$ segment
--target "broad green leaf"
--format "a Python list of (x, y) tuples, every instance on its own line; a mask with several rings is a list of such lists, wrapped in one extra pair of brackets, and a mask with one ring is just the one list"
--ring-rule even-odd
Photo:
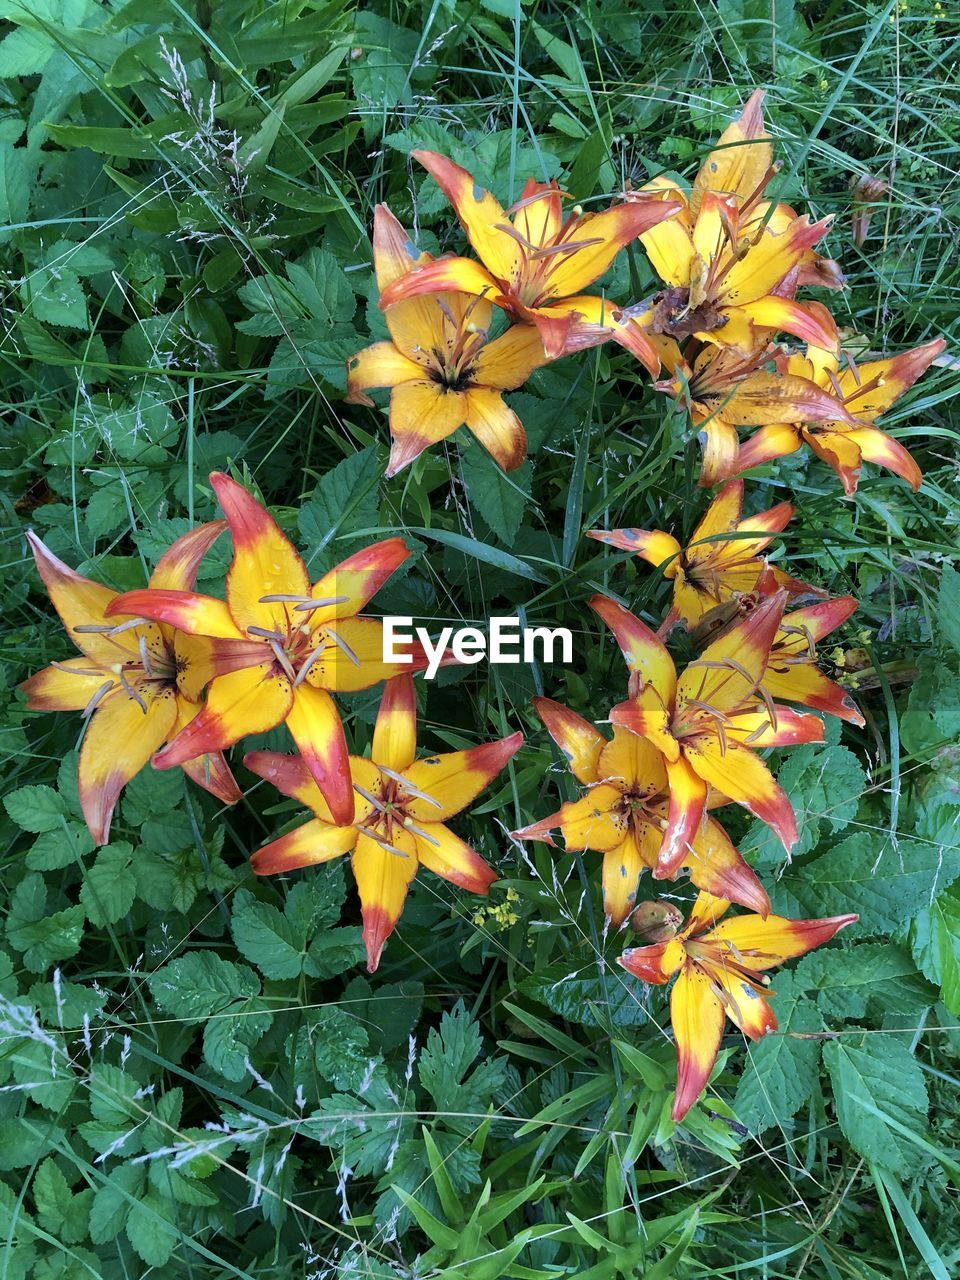
[(23, 963), (33, 972), (42, 972), (57, 962), (75, 955), (79, 949), (83, 933), (84, 909), (80, 904), (47, 914), (47, 891), (41, 876), (31, 871), (19, 884), (13, 894), (6, 920), (7, 937), (14, 948), (23, 953)]
[(45, 785), (33, 785), (20, 788), (4, 797), (4, 805), (10, 817), (22, 830), (35, 833), (43, 833), (61, 829), (61, 820), (66, 812), (66, 807), (62, 799), (52, 787)]
[[(373, 447), (349, 455), (325, 473), (308, 499), (302, 504), (298, 516), (298, 527), (305, 544), (307, 563), (314, 569), (313, 558), (334, 539), (329, 555), (340, 558), (336, 539), (360, 529), (376, 526), (378, 513), (378, 487), (382, 471)], [(344, 548), (344, 556), (350, 548)]]
[(916, 1060), (901, 1041), (891, 1036), (878, 1035), (855, 1038), (845, 1037), (829, 1041), (824, 1045), (824, 1060), (830, 1074), (837, 1116), (844, 1135), (858, 1154), (896, 1173), (906, 1172), (915, 1165), (912, 1153), (884, 1120), (886, 1115), (907, 1128), (923, 1131), (928, 1103), (923, 1073)]
[(236, 964), (211, 951), (194, 951), (174, 960), (149, 976), (148, 984), (157, 1003), (167, 1012), (188, 1021), (201, 1021), (227, 1008), (237, 999), (245, 999), (260, 994), (260, 983), (253, 971), (246, 966)]
[(134, 848), (127, 842), (118, 842), (101, 848), (93, 865), (86, 870), (80, 897), (91, 923), (100, 927), (118, 922), (129, 911), (135, 898), (136, 884), (131, 865), (134, 858)]
[(960, 891), (955, 884), (947, 892), (939, 894), (931, 904), (914, 917), (911, 928), (911, 945), (914, 958), (924, 974), (930, 981), (940, 986), (940, 997), (951, 1014), (960, 1017)]
[(461, 468), (472, 510), (506, 547), (511, 547), (525, 511), (529, 507), (532, 467), (528, 460), (515, 470), (504, 474), (482, 446), (473, 442), (461, 448)]
[(162, 1267), (169, 1260), (180, 1240), (180, 1233), (175, 1224), (176, 1208), (172, 1201), (153, 1192), (148, 1192), (131, 1207), (126, 1222), (126, 1232), (131, 1246), (143, 1261), (152, 1267)]
[(86, 1239), (91, 1206), (94, 1194), (91, 1188), (72, 1190), (60, 1168), (52, 1158), (47, 1158), (40, 1165), (34, 1178), (32, 1190), (39, 1220), (44, 1229), (69, 1244)]
[(802, 987), (791, 973), (781, 973), (776, 977), (776, 998), (772, 1001), (778, 1024), (778, 1031), (763, 1038), (759, 1043), (747, 1045), (742, 1073), (733, 1104), (736, 1115), (752, 1132), (757, 1133), (773, 1126), (784, 1127), (810, 1097), (817, 1085), (820, 1051), (819, 1042), (814, 1038), (805, 1038), (821, 1030), (823, 1024), (814, 1002), (802, 996)]
[(527, 996), (540, 1002), (562, 1017), (587, 1027), (606, 1027), (641, 1026), (647, 1024), (649, 1019), (640, 984), (609, 967), (604, 973), (573, 971), (568, 967), (554, 964), (522, 980), (519, 987)]
[(256, 965), (268, 979), (286, 979), (298, 977), (302, 970), (306, 954), (306, 940), (304, 932), (296, 930), (288, 918), (272, 905), (258, 901), (247, 890), (240, 890), (235, 894), (231, 925), (234, 939), (244, 958)]
[(815, 951), (803, 958), (798, 965), (794, 977), (796, 987), (817, 1002), (822, 1013), (828, 1020), (864, 1017), (870, 999), (882, 1001), (881, 1008), (895, 1009), (903, 1013), (919, 1011), (935, 1003), (936, 993), (921, 977), (910, 954), (901, 947), (885, 942), (860, 944), (844, 948), (828, 948)]

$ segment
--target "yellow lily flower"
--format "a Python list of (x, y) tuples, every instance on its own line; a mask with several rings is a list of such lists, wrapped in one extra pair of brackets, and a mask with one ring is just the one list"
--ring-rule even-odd
[(820, 413), (803, 418), (779, 416), (772, 404), (760, 428), (739, 447), (724, 474), (739, 474), (750, 468), (793, 453), (806, 444), (835, 471), (848, 497), (856, 491), (863, 460), (887, 468), (904, 479), (916, 492), (923, 481), (919, 467), (907, 449), (872, 424), (906, 392), (946, 348), (945, 338), (937, 339), (887, 359), (876, 360), (857, 365), (848, 356), (843, 369), (840, 365), (840, 340), (834, 323), (826, 309), (811, 303), (821, 314), (822, 325), (830, 340), (825, 350), (821, 345), (809, 345), (805, 355), (794, 354), (781, 363), (781, 381), (801, 379), (832, 395), (844, 412), (835, 418)]
[(721, 489), (695, 529), (687, 546), (683, 548), (672, 534), (659, 530), (622, 529), (588, 531), (587, 537), (634, 553), (657, 568), (674, 583), (672, 606), (658, 633), (664, 635), (680, 620), (689, 630), (699, 625), (708, 613), (753, 591), (764, 573), (771, 575), (776, 588), (794, 595), (823, 595), (822, 591), (791, 577), (767, 563), (761, 554), (777, 534), (783, 531), (796, 511), (788, 501), (746, 519), (742, 517), (744, 486), (741, 480), (732, 480)]
[(240, 485), (221, 472), (209, 477), (230, 527), (235, 553), (227, 574), (226, 602), (188, 590), (152, 587), (115, 597), (106, 607), (106, 615), (133, 614), (171, 626), (189, 635), (211, 637), (213, 658), (198, 686), (211, 681), (204, 708), (153, 760), (157, 768), (169, 768), (206, 753), (223, 750), (250, 734), (266, 732), (284, 721), (337, 820), (350, 822), (354, 808), (343, 727), (330, 691), (350, 692), (365, 689), (400, 672), (423, 669), (426, 659), (418, 645), (413, 649), (413, 666), (383, 663), (382, 623), (357, 615), (411, 552), (401, 538), (386, 539), (356, 552), (312, 584), (302, 558), (263, 506)]
[(687, 859), (705, 818), (711, 788), (771, 827), (788, 853), (798, 837), (795, 815), (787, 797), (755, 749), (823, 741), (823, 721), (776, 704), (765, 695), (761, 684), (783, 613), (786, 592), (776, 592), (678, 673), (672, 658), (660, 639), (639, 619), (613, 600), (599, 595), (587, 602), (612, 630), (630, 671), (629, 700), (611, 709), (610, 722), (650, 741), (663, 755), (670, 799), (654, 876), (669, 879)]
[[(428, 447), (444, 439), (465, 424), (505, 471), (520, 466), (526, 455), (526, 435), (517, 414), (504, 403), (502, 392), (520, 387), (547, 359), (538, 330), (530, 324), (515, 324), (494, 340), (488, 340), (493, 305), (486, 299), (448, 291), (425, 297), (415, 296), (387, 308), (384, 315), (392, 340), (373, 344), (348, 359), (348, 403), (374, 404), (366, 393), (371, 387), (391, 387), (389, 418), (392, 446), (386, 474), (390, 478), (413, 461)], [(376, 277), (382, 295), (403, 283), (435, 261), (429, 253), (419, 251), (385, 204), (375, 209), (373, 246)]]
[(656, 224), (640, 236), (655, 271), (667, 287), (649, 305), (623, 313), (647, 332), (656, 346), (662, 336), (681, 340), (693, 335), (707, 342), (753, 350), (781, 329), (812, 343), (821, 340), (817, 317), (794, 299), (798, 287), (809, 282), (838, 288), (843, 282), (837, 268), (812, 250), (829, 228), (829, 218), (813, 224), (785, 204), (765, 201), (762, 194), (775, 174), (770, 138), (763, 125), (762, 90), (751, 95), (739, 118), (728, 127), (698, 173), (689, 196), (669, 179), (657, 179), (635, 195), (681, 202), (676, 218)]
[(527, 182), (520, 200), (507, 210), (463, 168), (437, 153), (423, 150), (411, 152), (437, 182), (453, 206), (480, 262), (448, 256), (422, 266), (389, 285), (380, 295), (382, 308), (420, 295), (453, 290), (492, 301), (517, 320), (533, 324), (539, 330), (547, 357), (553, 359), (613, 338), (632, 348), (654, 374), (660, 365), (644, 334), (621, 332), (614, 319), (615, 303), (582, 291), (607, 271), (620, 250), (654, 225), (670, 217), (680, 205), (644, 196), (597, 213), (584, 213), (577, 205), (565, 219), (562, 194), (556, 183)]
[[(655, 383), (655, 387), (687, 405), (693, 425), (698, 429), (703, 452), (700, 485), (707, 488), (738, 473), (742, 450), (737, 427), (762, 427), (773, 421), (788, 424), (831, 424), (838, 429), (861, 426), (830, 385), (822, 386), (810, 377), (808, 368), (775, 367), (783, 348), (767, 344), (747, 354), (735, 347), (719, 347), (709, 344), (686, 343), (683, 356), (675, 343), (660, 340), (661, 358), (671, 376)], [(807, 310), (820, 317), (823, 335), (835, 332), (834, 322), (824, 307), (810, 302)]]
[(314, 819), (256, 851), (250, 864), (257, 875), (280, 874), (352, 853), (352, 865), (361, 902), (364, 940), (370, 973), (377, 969), (384, 945), (399, 920), (409, 887), (420, 865), (468, 891), (485, 896), (497, 873), (444, 823), (471, 803), (519, 749), (523, 739), (520, 733), (466, 750), (416, 760), (416, 700), (412, 677), (400, 674), (386, 683), (374, 731), (371, 759), (350, 756), (348, 776), (357, 798), (353, 821), (338, 824), (304, 759), (271, 752), (252, 752), (245, 757), (246, 767), (313, 811)]
[(676, 974), (670, 1000), (671, 1020), (676, 1041), (678, 1072), (672, 1118), (680, 1122), (707, 1085), (720, 1045), (727, 1018), (753, 1042), (777, 1030), (777, 1020), (768, 1002), (769, 980), (764, 971), (829, 942), (840, 930), (859, 919), (855, 913), (820, 919), (794, 920), (774, 915), (745, 915), (722, 920), (731, 903), (701, 891), (684, 928), (673, 938), (623, 952), (618, 961), (625, 970), (646, 983), (664, 985)]
[[(40, 577), (61, 620), (83, 656), (52, 664), (20, 685), (31, 709), (81, 711), (88, 722), (79, 756), (78, 787), (81, 806), (91, 836), (98, 845), (108, 841), (113, 811), (124, 786), (147, 764), (155, 752), (202, 713), (197, 675), (210, 667), (209, 643), (180, 634), (167, 624), (154, 625), (139, 617), (120, 620), (108, 613), (117, 593), (76, 573), (51, 553), (32, 531), (27, 535)], [(225, 521), (204, 524), (176, 540), (160, 559), (151, 578), (151, 588), (185, 590), (192, 588), (201, 559), (226, 527)], [(227, 805), (235, 803), (242, 795), (221, 753), (214, 748), (182, 764), (185, 773)]]
[[(534, 698), (535, 709), (569, 762), (575, 777), (588, 788), (581, 799), (564, 804), (559, 811), (514, 833), (517, 838), (541, 840), (553, 846), (552, 832), (559, 827), (568, 850), (591, 850), (602, 853), (602, 878), (605, 913), (614, 925), (621, 925), (634, 908), (641, 875), (646, 869), (656, 875), (669, 809), (669, 786), (662, 754), (652, 743), (626, 730), (616, 728), (611, 742), (593, 725), (557, 702), (542, 697)], [(691, 841), (680, 870), (688, 870), (693, 885), (721, 895), (766, 915), (770, 909), (769, 897), (718, 821), (708, 817)]]

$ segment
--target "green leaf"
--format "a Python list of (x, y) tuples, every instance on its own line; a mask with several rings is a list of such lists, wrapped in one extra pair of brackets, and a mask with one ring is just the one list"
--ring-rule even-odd
[(246, 1064), (250, 1057), (251, 1049), (270, 1027), (273, 1019), (269, 1004), (262, 999), (249, 998), (230, 1003), (219, 1013), (209, 1018), (204, 1028), (203, 1041), (204, 1058), (215, 1071), (232, 1081), (241, 1081), (247, 1074)]
[(540, 1002), (562, 1017), (584, 1026), (601, 1028), (645, 1025), (650, 1017), (643, 1003), (639, 984), (610, 969), (603, 973), (588, 973), (572, 972), (568, 966), (555, 965), (544, 968), (521, 981), (520, 988), (527, 996)]
[(758, 1044), (748, 1045), (746, 1058), (733, 1106), (737, 1117), (755, 1134), (773, 1126), (783, 1127), (809, 1099), (817, 1086), (820, 1052), (818, 1040), (797, 1037), (821, 1031), (823, 1024), (814, 1002), (802, 996), (802, 987), (789, 972), (777, 975), (774, 1007), (779, 1026), (778, 1032), (764, 1037)]
[(882, 1009), (895, 1009), (903, 1013), (917, 1012), (935, 1002), (936, 994), (920, 975), (908, 951), (889, 943), (865, 943), (851, 947), (819, 950), (803, 958), (794, 974), (797, 987), (814, 998), (827, 1019), (861, 1018), (866, 1014), (868, 1002), (873, 999), (882, 1000)]
[(24, 786), (4, 797), (4, 805), (10, 817), (22, 830), (39, 834), (61, 829), (61, 819), (66, 813), (66, 807), (62, 799), (52, 787), (45, 785)]
[(235, 894), (231, 928), (237, 946), (244, 958), (257, 966), (266, 977), (279, 980), (299, 977), (307, 954), (305, 934), (294, 927), (284, 914), (271, 905), (258, 901), (247, 890), (240, 890)]
[(960, 573), (949, 564), (944, 564), (941, 573), (937, 615), (942, 637), (953, 650), (960, 653)]
[(261, 985), (254, 972), (246, 966), (227, 961), (212, 951), (195, 951), (178, 958), (150, 975), (147, 981), (155, 1000), (166, 1012), (189, 1021), (201, 1021), (227, 1008), (236, 1000), (259, 995)]
[(472, 442), (461, 447), (461, 469), (473, 512), (481, 518), (484, 523), (507, 547), (511, 546), (521, 523), (524, 511), (529, 508), (532, 467), (529, 461), (524, 462), (519, 468), (508, 473), (503, 472), (482, 446)]
[[(470, 1067), (481, 1053), (482, 1043), (479, 1028), (461, 1000), (442, 1017), (439, 1029), (431, 1029), (419, 1062), (419, 1079), (434, 1099), (437, 1110), (454, 1113), (483, 1114), (491, 1104), (495, 1094), (506, 1080), (507, 1062), (504, 1058), (487, 1057), (470, 1073)], [(475, 1123), (471, 1121), (461, 1121), (448, 1117), (449, 1126), (457, 1131), (465, 1125), (472, 1133)]]
[(785, 905), (785, 913), (812, 916), (858, 912), (861, 921), (850, 929), (858, 936), (894, 932), (960, 875), (960, 848), (950, 848), (931, 841), (902, 836), (899, 851), (864, 832), (847, 838), (826, 854), (803, 866), (790, 869), (772, 889), (775, 910)]
[(74, 1193), (61, 1170), (52, 1158), (46, 1158), (39, 1167), (33, 1181), (33, 1196), (41, 1226), (67, 1244), (75, 1243), (87, 1237), (93, 1190), (89, 1188)]
[(40, 835), (26, 854), (25, 865), (33, 871), (56, 870), (76, 864), (78, 855), (82, 856), (92, 851), (94, 842), (85, 824), (71, 819), (52, 830)]
[(145, 1176), (145, 1170), (141, 1165), (126, 1164), (113, 1169), (108, 1175), (104, 1184), (96, 1190), (89, 1220), (90, 1237), (95, 1244), (102, 1244), (114, 1239), (125, 1224), (131, 1208), (131, 1201), (139, 1199)]
[(925, 1127), (928, 1102), (923, 1072), (905, 1046), (896, 1038), (880, 1035), (853, 1040), (846, 1038), (829, 1041), (824, 1047), (824, 1060), (830, 1074), (838, 1120), (845, 1136), (857, 1153), (896, 1173), (906, 1173), (914, 1163), (904, 1143), (884, 1120), (887, 1115), (900, 1124), (915, 1131)]
[(910, 936), (913, 956), (925, 976), (932, 982), (940, 986), (940, 999), (952, 1015), (960, 1017), (960, 889), (955, 885), (946, 892), (941, 894), (913, 919)]
[(130, 1244), (134, 1250), (149, 1267), (161, 1267), (169, 1260), (180, 1239), (180, 1235), (174, 1221), (176, 1210), (171, 1201), (152, 1192), (148, 1192), (131, 1207), (126, 1223), (126, 1231)]
[(378, 487), (381, 473), (375, 448), (369, 447), (342, 460), (324, 474), (311, 495), (301, 506), (298, 516), (298, 528), (308, 550), (308, 562), (332, 540), (357, 530), (373, 528), (377, 523), (379, 506)]
[(96, 927), (112, 924), (121, 919), (130, 909), (135, 898), (136, 884), (131, 866), (134, 853), (133, 847), (127, 842), (118, 842), (101, 848), (93, 865), (87, 869), (80, 895), (88, 918)]
[[(795, 858), (813, 849), (829, 834), (835, 834), (846, 827), (855, 817), (865, 783), (864, 771), (854, 754), (843, 746), (806, 745), (790, 752), (777, 772), (777, 780), (789, 797), (797, 816), (800, 838), (792, 853)], [(751, 861), (760, 868), (780, 865), (784, 859), (782, 846), (767, 824), (754, 822), (740, 848), (747, 852), (757, 851)]]
[(417, 1025), (422, 1007), (424, 988), (420, 981), (406, 980), (395, 983), (380, 983), (375, 987), (364, 976), (357, 976), (350, 981), (344, 990), (343, 999), (350, 1010), (368, 1030), (371, 1048), (374, 1052), (385, 1053), (405, 1043)]
[(84, 910), (79, 904), (48, 915), (47, 908), (47, 889), (40, 874), (30, 872), (19, 884), (13, 894), (6, 922), (7, 937), (14, 948), (23, 953), (24, 964), (34, 972), (42, 972), (58, 962), (77, 954), (83, 934)]
[(319, 1075), (338, 1089), (359, 1089), (371, 1061), (366, 1030), (352, 1009), (347, 1011), (332, 1006), (318, 1011), (311, 1023), (310, 1034), (314, 1044), (314, 1061)]

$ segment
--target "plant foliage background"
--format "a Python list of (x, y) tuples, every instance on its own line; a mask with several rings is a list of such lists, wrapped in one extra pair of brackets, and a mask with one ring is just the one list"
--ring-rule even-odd
[[(573, 785), (529, 704), (542, 691), (589, 715), (623, 696), (622, 661), (583, 602), (599, 588), (656, 617), (666, 609), (669, 583), (580, 536), (586, 527), (631, 525), (689, 534), (708, 498), (696, 489), (696, 440), (632, 358), (611, 344), (547, 367), (510, 398), (530, 436), (530, 460), (506, 479), (468, 434), (387, 482), (384, 413), (343, 404), (346, 356), (385, 334), (370, 270), (372, 205), (384, 199), (433, 251), (462, 249), (462, 235), (438, 189), (408, 158), (417, 146), (449, 154), (509, 202), (525, 177), (554, 178), (586, 204), (663, 171), (688, 176), (755, 84), (768, 87), (766, 115), (784, 163), (782, 197), (837, 219), (824, 248), (849, 274), (835, 314), (886, 352), (958, 332), (958, 29), (949, 5), (916, 0), (869, 3), (554, 4), (483, 0), (367, 4), (243, 0), (0, 0), (0, 221), (5, 708), (0, 1037), (0, 1266), (7, 1277), (588, 1277), (949, 1277), (959, 1269), (960, 1071), (960, 619), (956, 371), (947, 360), (900, 401), (890, 419), (925, 471), (922, 493), (875, 469), (845, 502), (831, 473), (804, 453), (769, 466), (749, 492), (757, 510), (791, 495), (799, 513), (782, 541), (796, 575), (862, 602), (831, 656), (867, 714), (867, 725), (791, 753), (778, 772), (802, 823), (792, 866), (759, 823), (733, 829), (746, 856), (775, 880), (774, 907), (792, 915), (861, 914), (849, 938), (775, 978), (781, 1034), (727, 1056), (708, 1099), (679, 1130), (669, 1120), (673, 1047), (614, 958), (623, 942), (604, 935), (596, 856), (516, 844), (507, 833), (552, 811)], [(122, 590), (141, 585), (167, 542), (217, 510), (206, 477), (215, 466), (256, 487), (321, 570), (381, 530), (400, 532), (419, 555), (377, 598), (383, 609), (435, 624), (516, 612), (575, 630), (575, 665), (445, 669), (422, 706), (425, 742), (447, 750), (524, 727), (526, 745), (461, 828), (503, 877), (485, 902), (423, 875), (372, 979), (361, 970), (357, 903), (339, 865), (258, 883), (246, 858), (296, 810), (241, 769), (247, 799), (230, 811), (171, 772), (144, 771), (125, 791), (109, 846), (93, 851), (74, 788), (78, 720), (27, 713), (13, 686), (69, 649), (24, 548), (30, 526), (66, 561)], [(849, 178), (870, 173), (891, 183), (861, 247), (851, 239)], [(342, 699), (356, 748), (368, 743), (379, 691)], [(654, 286), (635, 246), (614, 267), (632, 297)], [(230, 546), (216, 547), (202, 572), (222, 573)]]

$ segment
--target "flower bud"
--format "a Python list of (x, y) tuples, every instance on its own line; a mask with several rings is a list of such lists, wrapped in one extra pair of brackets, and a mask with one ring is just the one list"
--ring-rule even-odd
[(678, 907), (664, 900), (651, 900), (639, 904), (630, 917), (629, 922), (631, 929), (647, 943), (666, 942), (676, 935), (681, 925), (683, 917)]

